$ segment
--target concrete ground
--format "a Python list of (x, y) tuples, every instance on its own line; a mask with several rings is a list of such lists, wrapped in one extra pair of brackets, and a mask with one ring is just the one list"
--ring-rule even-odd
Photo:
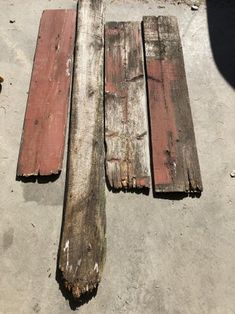
[[(201, 198), (186, 198), (179, 200), (153, 198), (152, 193), (148, 196), (140, 194), (121, 193), (113, 194), (107, 191), (107, 237), (108, 241), (107, 260), (103, 278), (96, 297), (75, 311), (82, 314), (109, 314), (114, 313), (143, 314), (199, 314), (203, 313), (216, 314), (235, 314), (235, 192), (235, 179), (230, 178), (230, 173), (235, 167), (235, 125), (234, 60), (234, 21), (228, 17), (235, 16), (232, 2), (221, 8), (214, 3), (208, 6), (208, 13), (203, 2), (198, 11), (193, 12), (187, 4), (191, 0), (184, 1), (180, 4), (163, 1), (122, 1), (114, 0), (107, 3), (106, 20), (141, 20), (143, 15), (171, 14), (178, 17), (183, 46), (190, 97), (204, 188)], [(74, 308), (63, 296), (55, 279), (57, 254), (60, 232), (64, 187), (64, 170), (59, 180), (46, 184), (17, 182), (15, 178), (17, 160), (25, 109), (40, 16), (44, 8), (75, 8), (77, 1), (51, 0), (0, 0), (0, 74), (5, 80), (0, 98), (0, 231), (0, 314), (29, 314), (33, 313), (54, 314), (71, 313)]]

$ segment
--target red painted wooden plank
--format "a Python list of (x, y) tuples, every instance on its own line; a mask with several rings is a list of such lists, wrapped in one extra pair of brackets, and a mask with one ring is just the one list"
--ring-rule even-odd
[(70, 93), (71, 74), (72, 68), (76, 18), (76, 10), (45, 10), (41, 18), (32, 74), (27, 104), (18, 163), (17, 172), (18, 176), (44, 175), (57, 174), (61, 170), (63, 158), (64, 150), (67, 116)]
[(172, 17), (162, 17), (144, 17), (144, 23), (143, 21), (146, 60), (146, 65), (150, 119), (154, 188), (156, 192), (197, 192), (202, 191), (202, 185), (192, 118), (190, 105), (182, 50), (180, 37), (176, 18)]

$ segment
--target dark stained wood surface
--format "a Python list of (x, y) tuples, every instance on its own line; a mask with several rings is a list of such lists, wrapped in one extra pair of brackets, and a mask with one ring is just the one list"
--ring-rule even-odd
[(78, 15), (77, 32), (71, 112), (70, 137), (68, 161), (68, 170), (66, 184), (65, 205), (59, 256), (58, 265), (65, 285), (75, 298), (79, 298), (81, 294), (92, 291), (100, 282), (105, 260), (106, 248), (106, 242), (105, 231), (106, 227), (105, 208), (105, 182), (104, 159), (104, 132), (103, 91), (103, 58), (104, 54), (103, 29), (103, 0), (79, 0), (78, 5)]
[(105, 139), (107, 151), (106, 154), (106, 173), (110, 187), (117, 189), (126, 188), (138, 188), (149, 187), (150, 181), (149, 150), (148, 144), (147, 108), (146, 99), (145, 85), (143, 61), (143, 49), (141, 35), (141, 24), (138, 22), (111, 22), (106, 24), (105, 29)]
[(193, 124), (190, 105), (182, 50), (180, 37), (176, 18), (167, 16), (153, 17), (143, 17), (144, 44), (145, 48), (147, 79), (150, 120), (151, 138), (153, 174), (154, 188), (156, 192), (198, 192), (202, 191), (202, 185)]
[(71, 74), (72, 70), (76, 17), (76, 10), (47, 10), (43, 12), (41, 19), (32, 74), (22, 136), (17, 171), (17, 176), (46, 175), (57, 174), (61, 170), (64, 150), (67, 116), (70, 93)]

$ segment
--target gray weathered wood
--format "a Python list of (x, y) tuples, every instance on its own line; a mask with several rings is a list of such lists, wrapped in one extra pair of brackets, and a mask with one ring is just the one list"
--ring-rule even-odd
[(82, 294), (95, 288), (100, 281), (105, 259), (106, 246), (105, 229), (105, 184), (104, 175), (103, 100), (103, 0), (80, 0), (78, 7), (78, 16), (74, 76), (71, 115), (67, 181), (66, 185), (65, 206), (59, 257), (59, 267), (66, 286), (77, 299)]
[(124, 188), (138, 188), (149, 187), (150, 173), (148, 143), (147, 108), (146, 101), (145, 84), (143, 62), (143, 49), (141, 37), (141, 24), (138, 22), (111, 22), (106, 24), (105, 29), (105, 138), (107, 151), (106, 154), (106, 173), (110, 186), (117, 189)]
[(150, 121), (152, 152), (152, 157), (154, 186), (155, 192), (185, 192), (196, 193), (202, 191), (202, 185), (194, 131), (184, 64), (183, 55), (177, 21), (176, 17), (163, 16), (157, 17), (151, 16), (143, 18), (143, 23), (147, 78)]

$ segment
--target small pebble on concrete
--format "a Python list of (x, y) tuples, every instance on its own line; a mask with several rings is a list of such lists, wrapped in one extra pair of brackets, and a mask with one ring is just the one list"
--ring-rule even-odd
[(233, 179), (235, 176), (235, 170), (233, 170), (230, 174), (230, 175)]
[(192, 5), (191, 8), (191, 10), (196, 11), (199, 9), (199, 6), (195, 5)]

